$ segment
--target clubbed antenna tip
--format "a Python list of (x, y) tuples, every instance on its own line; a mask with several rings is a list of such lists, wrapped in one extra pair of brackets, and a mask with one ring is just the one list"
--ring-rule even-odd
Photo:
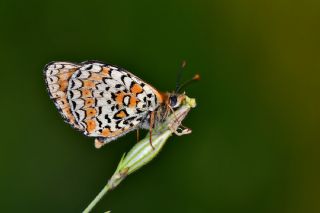
[(199, 74), (195, 74), (195, 76), (191, 79), (195, 81), (201, 80), (201, 78)]

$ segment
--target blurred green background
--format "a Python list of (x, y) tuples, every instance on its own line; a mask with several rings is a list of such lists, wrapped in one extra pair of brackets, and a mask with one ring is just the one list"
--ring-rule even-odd
[(198, 106), (183, 123), (194, 131), (189, 136), (173, 137), (154, 161), (127, 179), (98, 205), (94, 212), (110, 210), (114, 212), (216, 212), (223, 213), (244, 212), (249, 213), (266, 212), (320, 212), (319, 149), (320, 103), (319, 99), (320, 37), (320, 2), (279, 0), (261, 1), (186, 0), (182, 1), (106, 1), (101, 0), (81, 1), (0, 0), (0, 36), (1, 88), (3, 92), (1, 102), (0, 185), (0, 200), (1, 212), (81, 212), (101, 189), (113, 172), (122, 154), (130, 149), (136, 141), (134, 132), (99, 150), (94, 149), (93, 139), (87, 138), (64, 123), (47, 94), (42, 74), (43, 66), (50, 61), (63, 60), (78, 62), (92, 59), (105, 61), (124, 67), (162, 91), (174, 90), (176, 74), (184, 58), (188, 63), (183, 77), (188, 80), (195, 73), (200, 73), (203, 80), (186, 89), (188, 96), (197, 98)]

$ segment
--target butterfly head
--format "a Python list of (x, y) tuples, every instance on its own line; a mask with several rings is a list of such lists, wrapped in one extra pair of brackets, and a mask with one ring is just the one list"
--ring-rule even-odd
[(184, 88), (191, 83), (200, 79), (200, 77), (197, 73), (193, 78), (188, 81), (187, 80), (184, 84), (177, 86), (177, 87), (175, 91), (171, 93), (167, 93), (166, 96), (166, 103), (171, 109), (175, 109), (181, 106), (186, 97), (185, 92), (181, 92), (183, 88)]
[(175, 93), (171, 93), (168, 95), (168, 99), (167, 104), (173, 109), (175, 109), (181, 106), (183, 101), (185, 100), (185, 96), (184, 92), (183, 94), (178, 94), (174, 92)]

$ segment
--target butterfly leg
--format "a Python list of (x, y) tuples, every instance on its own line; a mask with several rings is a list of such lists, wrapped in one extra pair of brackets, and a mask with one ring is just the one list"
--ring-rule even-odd
[(162, 121), (164, 121), (167, 117), (169, 113), (170, 109), (169, 106), (170, 108), (169, 104), (166, 104), (166, 107), (165, 112), (162, 118)]
[(152, 144), (152, 132), (154, 124), (155, 116), (154, 112), (153, 110), (150, 114), (150, 122), (149, 133), (150, 137), (149, 140), (150, 144), (154, 151), (154, 149), (155, 149), (153, 145)]
[[(193, 131), (190, 128), (186, 127), (185, 126), (181, 124), (182, 119), (181, 118), (181, 114), (178, 118), (177, 115), (176, 116), (175, 111), (170, 107), (171, 110), (173, 114), (174, 119), (170, 122), (168, 126), (172, 132), (179, 136), (187, 134), (189, 134)], [(184, 115), (183, 117), (185, 117)]]
[(137, 128), (137, 142), (138, 142), (140, 137), (138, 136), (140, 135), (139, 132), (139, 128)]
[(175, 120), (179, 120), (178, 119), (173, 108), (169, 105), (167, 105), (169, 109), (169, 111), (170, 109), (173, 115)]

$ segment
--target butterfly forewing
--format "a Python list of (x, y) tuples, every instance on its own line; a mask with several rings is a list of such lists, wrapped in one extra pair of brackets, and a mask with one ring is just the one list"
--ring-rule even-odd
[(71, 110), (67, 96), (67, 90), (70, 78), (73, 74), (80, 66), (72, 63), (66, 62), (53, 62), (45, 66), (44, 70), (45, 80), (50, 98), (54, 101), (55, 105), (62, 116), (66, 122), (70, 124), (77, 129), (82, 130), (82, 127), (77, 124)]

